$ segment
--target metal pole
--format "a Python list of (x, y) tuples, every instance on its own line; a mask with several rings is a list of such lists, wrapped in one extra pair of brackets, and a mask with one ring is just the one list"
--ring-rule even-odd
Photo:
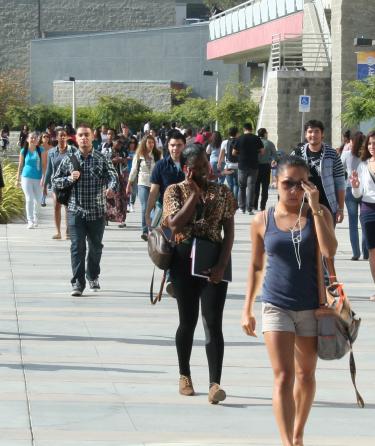
[[(218, 109), (219, 93), (219, 73), (216, 73), (216, 93), (215, 97), (216, 103), (216, 113)], [(215, 131), (218, 131), (218, 120), (216, 117), (215, 126)]]
[[(301, 131), (301, 141), (299, 142), (303, 143), (305, 139), (304, 124), (305, 126), (305, 112), (302, 112), (302, 116)], [(306, 93), (306, 89), (304, 89), (303, 95), (306, 96), (307, 92)]]
[(75, 84), (75, 80), (73, 80), (72, 83), (72, 126), (75, 130), (76, 126), (76, 101)]

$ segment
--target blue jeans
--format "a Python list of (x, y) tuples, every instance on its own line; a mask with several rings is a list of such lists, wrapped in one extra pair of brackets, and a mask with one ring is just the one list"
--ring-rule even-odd
[[(210, 163), (212, 170), (214, 174), (217, 178), (217, 182), (222, 184), (223, 182), (224, 184), (225, 177), (223, 176), (219, 176), (219, 174), (217, 166), (217, 160), (215, 161), (210, 161)], [(220, 167), (223, 167), (223, 163), (222, 166)]]
[(148, 233), (148, 228), (146, 224), (145, 215), (146, 210), (147, 206), (147, 203), (150, 191), (150, 187), (141, 185), (138, 185), (138, 196), (141, 204), (141, 208), (142, 228), (142, 233)]
[[(347, 187), (345, 197), (345, 202), (347, 209), (348, 213), (349, 225), (349, 231), (350, 239), (353, 255), (355, 257), (360, 257), (361, 253), (359, 244), (358, 223), (358, 219), (360, 203), (352, 194), (351, 187)], [(364, 233), (362, 231), (362, 252), (364, 257), (368, 257), (368, 252)]]
[[(71, 264), (73, 276), (71, 280), (72, 284), (78, 283), (82, 290), (85, 288), (86, 280), (94, 280), (98, 278), (100, 273), (100, 263), (103, 246), (102, 242), (105, 226), (105, 218), (104, 216), (96, 220), (89, 221), (79, 215), (68, 212), (68, 224), (71, 241)], [(88, 244), (87, 267), (85, 272), (86, 250), (86, 238)]]
[(232, 192), (236, 200), (237, 200), (238, 196), (238, 171), (239, 170), (235, 169), (232, 174), (230, 174), (226, 175), (226, 179), (228, 186)]

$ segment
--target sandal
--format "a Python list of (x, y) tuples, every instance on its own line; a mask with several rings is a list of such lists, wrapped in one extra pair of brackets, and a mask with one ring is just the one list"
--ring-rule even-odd
[(53, 234), (52, 239), (56, 240), (60, 240), (61, 238), (61, 234), (58, 233), (54, 235)]

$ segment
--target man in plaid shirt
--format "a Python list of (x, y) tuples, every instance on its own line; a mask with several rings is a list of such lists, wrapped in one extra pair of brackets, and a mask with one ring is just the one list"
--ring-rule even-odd
[[(80, 166), (80, 170), (75, 170), (71, 159), (71, 155), (67, 155), (62, 161), (53, 179), (53, 186), (57, 189), (63, 189), (74, 183), (68, 206), (68, 223), (71, 242), (71, 260), (73, 276), (71, 280), (72, 286), (71, 296), (81, 296), (86, 284), (86, 276), (92, 292), (100, 289), (99, 280), (101, 255), (103, 246), (102, 241), (105, 227), (106, 197), (113, 198), (119, 187), (118, 177), (116, 171), (111, 162), (99, 152), (94, 150), (92, 145), (93, 139), (93, 132), (90, 126), (86, 124), (80, 124), (77, 129), (76, 138), (79, 150), (74, 153)], [(85, 270), (86, 250), (86, 238), (88, 242), (87, 267)]]

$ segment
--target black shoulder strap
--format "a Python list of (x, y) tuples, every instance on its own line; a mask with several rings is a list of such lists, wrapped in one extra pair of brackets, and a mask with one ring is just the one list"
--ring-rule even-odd
[(78, 160), (75, 154), (73, 153), (70, 157), (71, 161), (73, 165), (74, 170), (79, 171), (80, 171), (80, 165)]

